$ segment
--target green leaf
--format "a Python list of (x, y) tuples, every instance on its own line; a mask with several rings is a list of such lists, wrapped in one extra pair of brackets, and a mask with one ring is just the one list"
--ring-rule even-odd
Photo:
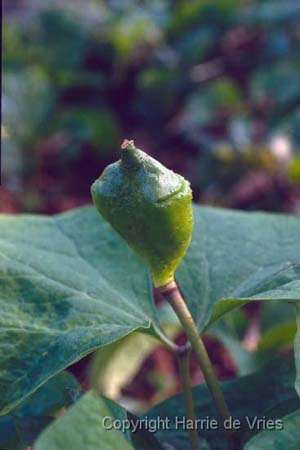
[(138, 417), (128, 412), (127, 413), (127, 417), (133, 426), (137, 427), (136, 431), (132, 431), (130, 435), (130, 439), (133, 445), (136, 450), (165, 450), (155, 436), (151, 430), (151, 427), (145, 427)]
[[(262, 426), (256, 422), (253, 431), (250, 430), (250, 425), (255, 417), (275, 420), (299, 408), (300, 402), (294, 388), (294, 367), (289, 359), (273, 360), (262, 372), (226, 381), (220, 383), (233, 418), (240, 421), (241, 429), (237, 432), (242, 440), (248, 439), (252, 433), (257, 432), (257, 427)], [(205, 421), (198, 425), (199, 434), (206, 439), (214, 450), (228, 450), (227, 441), (222, 430), (223, 423), (216, 412), (215, 406), (210, 393), (205, 385), (201, 384), (193, 388), (193, 396), (196, 412), (196, 419)], [(170, 424), (167, 430), (159, 430), (156, 435), (162, 444), (180, 450), (187, 447), (187, 433), (180, 424), (180, 420), (185, 417), (182, 394), (179, 394), (163, 402), (144, 414), (149, 420), (159, 418), (163, 419), (170, 418)], [(218, 421), (218, 430), (209, 429), (205, 422), (207, 416), (210, 424), (213, 419)], [(176, 419), (179, 424), (175, 428)]]
[(57, 420), (46, 429), (42, 434), (35, 444), (35, 450), (63, 450), (67, 449), (78, 450), (99, 450), (100, 446), (102, 450), (117, 450), (121, 449), (128, 450), (134, 448), (128, 441), (122, 432), (115, 429), (107, 429), (106, 424), (111, 425), (113, 419), (126, 420), (126, 411), (117, 405), (106, 399), (98, 397), (95, 393), (89, 392), (82, 397), (63, 417)]
[(80, 393), (81, 389), (78, 383), (72, 374), (66, 371), (63, 371), (51, 379), (37, 390), (28, 398), (15, 409), (12, 413), (15, 417), (22, 418), (32, 415), (38, 416), (41, 415), (47, 415), (51, 416), (56, 414), (62, 407), (67, 407), (76, 400)]
[[(119, 448), (141, 450), (163, 450), (160, 444), (152, 433), (136, 424), (139, 419), (114, 402), (91, 391), (83, 396), (73, 407), (71, 407), (63, 417), (56, 420), (39, 438), (35, 446), (35, 450), (51, 449), (52, 450), (68, 449), (77, 450), (98, 450), (100, 441), (102, 450), (119, 450)], [(131, 429), (136, 425), (136, 432), (131, 432)], [(123, 433), (119, 430), (124, 426)]]
[(0, 325), (1, 329), (0, 346), (0, 402), (2, 414), (7, 412), (51, 377), (69, 365), (102, 345), (108, 344), (136, 330), (150, 330), (151, 322), (155, 322), (155, 312), (150, 291), (147, 270), (141, 262), (103, 220), (93, 208), (84, 208), (66, 214), (50, 217), (20, 216), (2, 216), (0, 220), (1, 251), (0, 256), (0, 304), (1, 310)]
[[(56, 216), (2, 216), (0, 220), (0, 297), (1, 307), (0, 328), (0, 407), (2, 414), (6, 413), (51, 377), (75, 361), (102, 346), (113, 342), (136, 330), (154, 333), (158, 323), (150, 289), (148, 271), (140, 260), (91, 207)], [(240, 212), (195, 206), (195, 229), (191, 246), (177, 274), (178, 281), (200, 331), (232, 309), (251, 300), (277, 300), (292, 301), (300, 299), (300, 218), (296, 216)]]
[(252, 300), (283, 300), (287, 302), (300, 300), (300, 217), (291, 215), (241, 212), (209, 207), (195, 207), (195, 224), (194, 235), (191, 245), (185, 258), (178, 270), (177, 277), (187, 303), (200, 331), (229, 311)]
[(21, 441), (17, 433), (16, 427), (12, 417), (10, 416), (0, 417), (0, 449), (5, 450), (26, 450), (27, 446), (23, 443)]
[(273, 448), (277, 450), (298, 450), (300, 447), (300, 410), (298, 410), (293, 413), (286, 416), (282, 419), (282, 429), (274, 430), (266, 430), (259, 433), (251, 439), (245, 446), (245, 450), (262, 450), (269, 449)]
[(74, 377), (69, 372), (62, 372), (46, 383), (16, 408), (8, 415), (0, 417), (0, 449), (14, 450), (32, 445), (38, 434), (52, 421), (54, 416), (60, 409), (68, 406), (77, 400), (80, 392), (80, 388)]

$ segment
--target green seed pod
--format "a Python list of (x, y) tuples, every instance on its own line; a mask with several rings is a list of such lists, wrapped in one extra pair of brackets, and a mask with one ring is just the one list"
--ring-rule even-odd
[(120, 161), (109, 165), (92, 185), (91, 190), (94, 204), (100, 213), (127, 242), (145, 261), (149, 265), (155, 286), (160, 287), (174, 280), (174, 272), (181, 261), (190, 243), (193, 227), (192, 194), (189, 183), (181, 176), (166, 168), (157, 161), (142, 151), (135, 148), (133, 141), (125, 140), (122, 145)]

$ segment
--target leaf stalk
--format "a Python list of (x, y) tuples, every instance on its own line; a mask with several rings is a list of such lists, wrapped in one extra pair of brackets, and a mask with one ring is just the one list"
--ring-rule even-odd
[(230, 418), (230, 412), (224, 397), (218, 380), (203, 341), (202, 338), (198, 332), (196, 325), (188, 308), (180, 292), (176, 282), (172, 281), (166, 285), (159, 288), (161, 294), (174, 310), (182, 325), (185, 331), (202, 370), (206, 382), (215, 402), (217, 410), (224, 421)]
[(178, 346), (177, 353), (178, 364), (182, 387), (185, 407), (186, 417), (188, 421), (194, 424), (192, 428), (189, 427), (189, 437), (191, 446), (191, 450), (200, 450), (200, 445), (199, 438), (196, 426), (196, 418), (194, 406), (190, 381), (190, 352), (191, 348), (189, 342), (186, 346)]

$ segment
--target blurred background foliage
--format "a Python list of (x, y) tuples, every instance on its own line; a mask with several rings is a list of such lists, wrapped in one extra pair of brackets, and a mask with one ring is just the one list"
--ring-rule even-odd
[(4, 2), (3, 53), (3, 125), (2, 132), (3, 160), (0, 211), (21, 211), (55, 213), (90, 201), (89, 186), (107, 164), (118, 157), (118, 149), (124, 137), (134, 138), (139, 146), (191, 181), (196, 201), (236, 208), (300, 212), (300, 1), (174, 0), (101, 0), (74, 1), (66, 0), (8, 0)]
[[(191, 181), (196, 202), (249, 210), (257, 209), (300, 213), (300, 0), (282, 1), (196, 0), (5, 0), (3, 29), (2, 184), (0, 191), (0, 212), (20, 212), (55, 213), (90, 202), (90, 185), (107, 164), (117, 159), (122, 138), (133, 138), (138, 146)], [(228, 316), (204, 338), (219, 377), (252, 372), (276, 350), (290, 354), (295, 331), (294, 312), (285, 307), (252, 304)], [(112, 371), (98, 374), (98, 383), (110, 396), (132, 402), (154, 403), (180, 389), (176, 362), (165, 348), (146, 341), (140, 356), (134, 358), (143, 338), (134, 335), (100, 357), (100, 366), (106, 358), (120, 377), (111, 377)], [(162, 321), (173, 327), (172, 335), (180, 343), (183, 337), (174, 317), (162, 310)], [(87, 382), (88, 359), (71, 368), (84, 387)], [(193, 357), (191, 369), (193, 384), (204, 379)]]

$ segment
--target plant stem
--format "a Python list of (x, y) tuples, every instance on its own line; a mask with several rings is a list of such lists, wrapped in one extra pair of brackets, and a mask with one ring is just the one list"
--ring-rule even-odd
[(230, 413), (224, 397), (217, 377), (215, 373), (211, 362), (202, 339), (198, 332), (197, 328), (189, 310), (181, 294), (175, 281), (173, 281), (166, 285), (159, 288), (160, 292), (163, 296), (171, 305), (178, 317), (188, 337), (194, 352), (200, 365), (205, 379), (209, 389), (214, 399), (218, 411), (223, 420), (230, 418)]
[[(190, 375), (189, 371), (190, 363), (190, 345), (186, 345), (184, 346), (178, 347), (177, 354), (180, 375), (182, 386), (185, 407), (186, 417), (189, 422), (192, 421), (192, 423), (196, 424), (196, 418), (193, 401), (191, 385), (190, 384)], [(191, 450), (200, 450), (200, 446), (198, 433), (196, 427), (194, 425), (192, 429), (189, 429), (189, 435), (191, 447)]]

